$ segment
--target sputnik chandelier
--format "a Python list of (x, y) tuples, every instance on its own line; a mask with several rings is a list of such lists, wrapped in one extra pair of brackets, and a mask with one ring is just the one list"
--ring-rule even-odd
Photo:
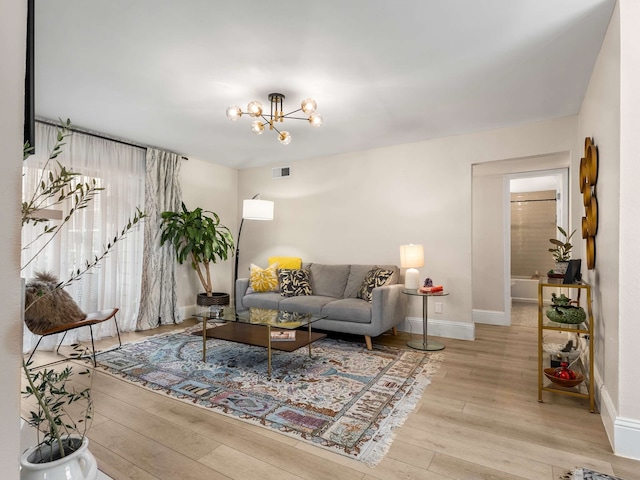
[[(271, 114), (264, 113), (262, 104), (258, 101), (251, 101), (247, 106), (247, 111), (243, 112), (240, 107), (234, 105), (227, 107), (226, 114), (231, 121), (237, 121), (245, 113), (255, 118), (259, 117), (263, 119), (264, 123), (259, 119), (252, 122), (251, 129), (256, 135), (261, 135), (265, 130), (265, 128), (268, 124), (270, 130), (277, 132), (279, 140), (283, 145), (287, 145), (291, 142), (292, 138), (289, 132), (284, 130), (280, 131), (275, 124), (279, 122), (282, 123), (286, 119), (305, 120), (315, 127), (320, 127), (323, 122), (322, 115), (315, 113), (317, 105), (316, 101), (310, 97), (301, 102), (301, 107), (284, 115), (283, 103), (285, 95), (278, 93), (270, 93), (268, 96), (270, 102)], [(290, 116), (298, 112), (302, 112), (308, 117), (300, 117)]]

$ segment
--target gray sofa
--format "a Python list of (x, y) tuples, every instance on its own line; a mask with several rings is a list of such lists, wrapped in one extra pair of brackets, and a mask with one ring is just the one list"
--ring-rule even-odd
[[(367, 348), (372, 349), (371, 338), (393, 329), (406, 318), (406, 296), (401, 293), (405, 285), (399, 284), (399, 270), (397, 266), (383, 265), (328, 265), (313, 263), (307, 263), (302, 266), (310, 272), (309, 278), (313, 295), (283, 297), (280, 292), (267, 292), (257, 293), (249, 289), (249, 278), (241, 278), (236, 281), (235, 300), (237, 312), (253, 307), (275, 309), (304, 313), (324, 314), (328, 317), (314, 323), (313, 328), (317, 329), (365, 336)], [(357, 297), (358, 292), (368, 272), (377, 267), (394, 272), (384, 285), (371, 290), (372, 302)]]

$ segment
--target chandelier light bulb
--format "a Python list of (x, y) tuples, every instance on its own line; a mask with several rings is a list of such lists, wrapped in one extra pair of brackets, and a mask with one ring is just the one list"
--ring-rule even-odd
[(261, 115), (263, 110), (263, 108), (262, 104), (258, 101), (253, 101), (248, 104), (247, 109), (248, 113), (253, 117), (257, 117)]
[(307, 98), (301, 102), (301, 108), (304, 113), (308, 115), (314, 113), (317, 107), (317, 104), (315, 100), (311, 98)]
[(322, 115), (314, 113), (310, 115), (308, 120), (311, 125), (316, 128), (322, 126), (323, 122), (323, 118)]
[(287, 131), (282, 131), (281, 133), (280, 131), (279, 138), (280, 142), (284, 145), (288, 145), (291, 141), (292, 139), (290, 133)]
[(232, 121), (236, 121), (239, 120), (242, 115), (242, 111), (241, 111), (240, 107), (234, 105), (227, 107), (226, 114), (227, 118)]
[(261, 121), (257, 120), (253, 122), (252, 121), (251, 128), (252, 132), (257, 135), (263, 134), (264, 130), (264, 126)]

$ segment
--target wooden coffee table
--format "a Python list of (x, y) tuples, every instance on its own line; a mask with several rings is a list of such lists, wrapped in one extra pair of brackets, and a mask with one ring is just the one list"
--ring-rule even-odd
[[(238, 343), (267, 348), (268, 360), (268, 376), (271, 377), (272, 364), (271, 359), (272, 350), (291, 352), (308, 345), (309, 356), (311, 356), (311, 344), (327, 335), (311, 331), (311, 324), (326, 317), (322, 315), (297, 313), (271, 309), (253, 308), (237, 312), (232, 308), (227, 308), (222, 316), (214, 316), (209, 313), (201, 313), (194, 315), (203, 322), (202, 332), (196, 332), (197, 336), (202, 334), (203, 342), (203, 362), (206, 362), (206, 338), (215, 338)], [(295, 332), (294, 340), (272, 340), (272, 334), (278, 332)], [(206, 328), (206, 322), (213, 322), (219, 325), (213, 328)], [(306, 331), (298, 329), (306, 327)]]

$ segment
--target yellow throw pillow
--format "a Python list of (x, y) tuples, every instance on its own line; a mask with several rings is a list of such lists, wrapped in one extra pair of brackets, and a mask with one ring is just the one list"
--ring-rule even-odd
[(278, 291), (278, 277), (277, 273), (278, 267), (278, 263), (271, 263), (265, 270), (251, 263), (250, 270), (250, 287), (255, 292), (263, 292)]
[(274, 263), (278, 263), (280, 269), (300, 269), (302, 266), (302, 259), (298, 257), (268, 257), (268, 264), (270, 265)]

